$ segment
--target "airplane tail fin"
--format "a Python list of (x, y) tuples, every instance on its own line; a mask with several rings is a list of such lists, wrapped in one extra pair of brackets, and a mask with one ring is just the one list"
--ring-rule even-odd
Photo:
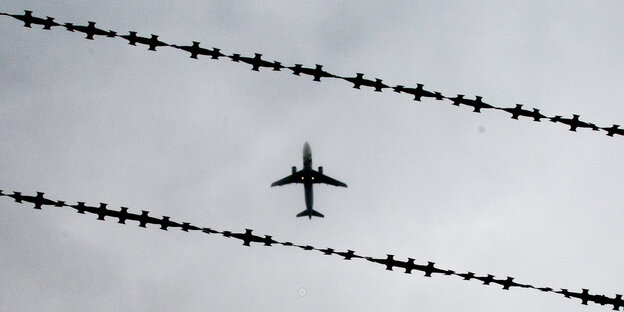
[(310, 220), (312, 217), (313, 216), (317, 217), (324, 218), (324, 215), (314, 210), (305, 210), (298, 214), (297, 213), (297, 217), (299, 217), (308, 216)]

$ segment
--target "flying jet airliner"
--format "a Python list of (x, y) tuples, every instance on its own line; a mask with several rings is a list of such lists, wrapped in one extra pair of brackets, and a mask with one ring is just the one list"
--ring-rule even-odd
[(292, 167), (292, 174), (271, 184), (271, 187), (294, 183), (301, 183), (304, 185), (306, 209), (297, 215), (297, 217), (308, 216), (310, 220), (313, 216), (320, 217), (324, 217), (324, 215), (314, 210), (313, 209), (313, 184), (318, 183), (323, 183), (341, 187), (348, 187), (345, 183), (338, 181), (323, 174), (323, 167), (319, 166), (317, 171), (312, 168), (312, 157), (310, 145), (306, 142), (303, 149), (303, 169), (298, 172), (295, 166)]

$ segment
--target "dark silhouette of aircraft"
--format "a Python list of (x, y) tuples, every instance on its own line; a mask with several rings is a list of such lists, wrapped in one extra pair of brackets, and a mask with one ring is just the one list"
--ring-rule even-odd
[(375, 88), (376, 93), (377, 92), (381, 92), (383, 88), (387, 88), (390, 87), (384, 84), (383, 84), (381, 79), (377, 79), (377, 78), (373, 81), (368, 79), (364, 79), (362, 73), (358, 73), (357, 72), (356, 77), (339, 77), (354, 84), (353, 88), (360, 89), (360, 86), (367, 86)]
[(96, 22), (89, 21), (87, 26), (75, 25), (71, 23), (65, 23), (64, 25), (67, 30), (71, 32), (77, 31), (87, 34), (86, 39), (90, 40), (94, 40), (94, 35), (97, 35), (109, 37), (115, 37), (117, 36), (116, 32), (111, 30), (107, 31), (100, 29), (95, 27)]
[(325, 217), (320, 213), (314, 210), (313, 209), (313, 184), (319, 183), (323, 183), (341, 187), (348, 187), (345, 183), (338, 181), (323, 174), (323, 167), (319, 166), (316, 172), (312, 167), (312, 157), (310, 145), (306, 142), (303, 149), (303, 169), (298, 172), (295, 166), (292, 167), (292, 174), (271, 184), (271, 187), (284, 185), (292, 183), (301, 183), (304, 185), (306, 209), (297, 215), (297, 217), (308, 216), (310, 220), (312, 216), (321, 217)]
[(565, 124), (570, 126), (570, 131), (572, 131), (576, 132), (577, 127), (578, 128), (589, 128), (597, 132), (600, 128), (595, 125), (596, 124), (584, 122), (579, 120), (579, 115), (574, 114), (572, 119), (564, 118), (560, 116), (557, 116), (550, 118), (551, 122), (557, 122)]
[(293, 67), (287, 67), (292, 70), (294, 75), (300, 76), (301, 73), (309, 75), (314, 77), (313, 81), (315, 81), (320, 82), (322, 77), (335, 78), (336, 76), (327, 72), (322, 70), (323, 65), (316, 64), (316, 65), (315, 69), (302, 67), (304, 65), (300, 64), (295, 64), (295, 66)]
[(156, 47), (161, 46), (169, 46), (169, 44), (163, 42), (158, 40), (158, 36), (153, 34), (152, 33), (151, 38), (149, 38), (137, 36), (137, 32), (131, 31), (130, 30), (129, 35), (122, 35), (118, 36), (121, 37), (127, 40), (128, 40), (130, 45), (136, 45), (136, 43), (144, 44), (149, 46), (148, 50), (155, 51), (156, 51)]
[(457, 97), (453, 98), (448, 98), (453, 101), (453, 105), (458, 106), (461, 104), (468, 106), (470, 106), (474, 108), (473, 112), (475, 112), (480, 113), (482, 108), (494, 108), (494, 107), (488, 104), (483, 102), (481, 96), (476, 96), (476, 100), (466, 99), (465, 100), (464, 95), (458, 93)]
[(624, 129), (619, 129), (619, 125), (615, 125), (615, 124), (610, 128), (601, 128), (609, 133), (606, 134), (609, 136), (613, 136), (614, 134), (623, 135), (624, 135)]
[(32, 16), (33, 11), (25, 10), (25, 15), (14, 15), (6, 13), (1, 13), (0, 15), (10, 16), (16, 19), (20, 20), (24, 22), (24, 27), (32, 28), (30, 27), (33, 24), (44, 25), (43, 29), (49, 30), (55, 26), (60, 26), (60, 24), (54, 22), (54, 18), (48, 16), (44, 19), (37, 17)]
[(433, 92), (422, 89), (424, 85), (419, 83), (416, 88), (407, 88), (401, 85), (398, 85), (392, 89), (398, 93), (405, 93), (414, 95), (414, 101), (421, 101), (421, 97), (429, 97), (434, 98), (437, 100), (443, 100), (445, 97), (439, 92)]
[(193, 41), (193, 45), (191, 46), (183, 46), (171, 45), (172, 47), (186, 51), (190, 53), (191, 53), (190, 59), (191, 58), (197, 59), (197, 55), (202, 55), (211, 56), (211, 59), (217, 59), (222, 56), (226, 56), (220, 52), (220, 49), (216, 48), (213, 47), (212, 50), (206, 49), (199, 46), (200, 42)]
[(499, 109), (508, 112), (512, 114), (512, 119), (514, 119), (518, 120), (518, 117), (521, 116), (532, 117), (536, 122), (540, 122), (540, 119), (544, 118), (548, 118), (547, 117), (541, 114), (539, 109), (533, 108), (533, 111), (526, 110), (522, 109), (523, 104), (515, 104), (517, 105), (513, 108), (497, 108)]
[[(13, 195), (8, 195), (2, 194), (4, 196), (8, 196), (14, 199), (14, 201), (18, 203), (27, 202), (34, 204), (34, 209), (41, 209), (42, 205), (48, 205), (57, 207), (61, 207), (66, 204), (62, 201), (55, 201), (45, 198), (43, 192), (37, 192), (37, 196), (32, 196), (22, 195), (21, 192), (13, 192)], [(1, 194), (1, 190), (0, 193)]]
[(275, 71), (281, 71), (279, 70), (285, 67), (281, 63), (276, 61), (272, 62), (272, 63), (261, 58), (262, 54), (255, 53), (255, 57), (252, 58), (248, 57), (244, 57), (239, 54), (233, 54), (232, 56), (228, 56), (232, 61), (237, 62), (241, 62), (246, 63), (252, 65), (252, 71), (259, 71), (259, 67), (264, 67), (271, 68)]

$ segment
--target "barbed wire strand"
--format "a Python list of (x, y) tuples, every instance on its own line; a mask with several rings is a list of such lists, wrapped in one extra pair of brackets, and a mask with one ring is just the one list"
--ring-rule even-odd
[(257, 53), (252, 57), (243, 56), (239, 54), (225, 55), (217, 48), (208, 49), (200, 47), (200, 42), (194, 40), (192, 45), (186, 46), (166, 43), (158, 39), (158, 35), (152, 34), (150, 38), (138, 36), (136, 31), (131, 31), (126, 35), (118, 35), (116, 31), (99, 29), (95, 27), (95, 22), (89, 21), (87, 25), (76, 25), (72, 23), (59, 24), (51, 17), (41, 18), (33, 16), (32, 11), (26, 10), (23, 15), (11, 14), (0, 12), (0, 15), (9, 16), (24, 22), (24, 26), (29, 28), (33, 25), (41, 25), (46, 31), (54, 27), (64, 27), (71, 32), (81, 32), (86, 34), (86, 39), (93, 40), (95, 36), (102, 36), (112, 38), (118, 37), (127, 40), (130, 45), (142, 44), (148, 46), (148, 50), (156, 51), (156, 47), (170, 47), (188, 52), (191, 58), (198, 59), (199, 55), (208, 56), (216, 61), (222, 57), (226, 57), (237, 63), (244, 63), (252, 66), (252, 71), (258, 71), (262, 68), (267, 68), (277, 72), (285, 68), (290, 69), (294, 75), (298, 76), (302, 74), (312, 76), (314, 81), (320, 82), (322, 78), (342, 79), (353, 84), (353, 88), (360, 90), (362, 86), (374, 89), (377, 93), (385, 89), (391, 89), (395, 92), (411, 95), (415, 101), (420, 101), (423, 97), (441, 101), (445, 100), (450, 101), (452, 105), (459, 106), (464, 105), (472, 108), (474, 113), (481, 113), (481, 110), (497, 110), (509, 113), (512, 119), (517, 119), (521, 116), (526, 117), (536, 122), (546, 119), (552, 122), (570, 126), (569, 130), (575, 132), (579, 128), (587, 128), (596, 131), (607, 131), (606, 135), (611, 136), (617, 135), (624, 136), (624, 129), (620, 129), (618, 124), (614, 124), (610, 127), (600, 127), (593, 123), (580, 120), (580, 115), (573, 114), (571, 119), (556, 115), (551, 117), (544, 115), (536, 108), (529, 110), (523, 108), (524, 104), (517, 104), (513, 107), (500, 107), (484, 102), (482, 96), (475, 96), (475, 99), (468, 99), (462, 94), (451, 97), (436, 91), (425, 90), (423, 83), (417, 83), (415, 88), (398, 85), (392, 87), (383, 83), (382, 79), (377, 78), (373, 80), (365, 78), (363, 73), (357, 73), (354, 77), (342, 76), (330, 73), (324, 70), (322, 65), (316, 64), (315, 68), (305, 67), (300, 63), (293, 66), (284, 66), (281, 62), (275, 61), (271, 62), (262, 58), (262, 54)]
[(244, 246), (258, 245), (269, 246), (278, 245), (297, 248), (308, 251), (318, 251), (325, 255), (333, 255), (340, 256), (345, 260), (360, 259), (381, 265), (387, 270), (392, 271), (396, 268), (403, 269), (405, 274), (410, 274), (414, 271), (423, 272), (425, 277), (431, 277), (436, 274), (450, 276), (457, 276), (467, 281), (474, 280), (480, 281), (484, 285), (491, 285), (495, 284), (501, 286), (504, 291), (513, 288), (522, 288), (533, 289), (548, 293), (558, 294), (570, 299), (575, 298), (581, 300), (581, 304), (586, 305), (590, 302), (602, 305), (612, 305), (614, 310), (618, 311), (620, 307), (624, 307), (624, 301), (619, 293), (612, 297), (608, 297), (604, 295), (591, 294), (588, 289), (584, 289), (580, 292), (576, 292), (565, 289), (556, 290), (550, 287), (539, 287), (528, 284), (516, 282), (514, 277), (498, 278), (490, 274), (482, 276), (472, 272), (460, 273), (454, 270), (438, 268), (434, 262), (429, 261), (425, 264), (417, 264), (413, 258), (409, 258), (405, 261), (395, 259), (393, 254), (387, 254), (385, 258), (378, 258), (356, 254), (354, 250), (338, 251), (332, 248), (325, 248), (321, 249), (310, 245), (302, 245), (290, 242), (283, 242), (276, 240), (271, 235), (254, 235), (252, 229), (247, 229), (243, 232), (223, 231), (194, 225), (189, 222), (180, 222), (172, 221), (168, 215), (158, 218), (149, 215), (149, 211), (143, 210), (138, 214), (130, 212), (127, 207), (121, 207), (119, 211), (108, 209), (106, 203), (101, 203), (97, 206), (89, 206), (84, 202), (78, 202), (74, 204), (69, 204), (64, 201), (50, 199), (45, 197), (42, 191), (33, 196), (27, 195), (15, 191), (11, 194), (6, 194), (0, 189), (0, 197), (9, 197), (19, 204), (28, 203), (33, 204), (33, 208), (40, 210), (45, 206), (62, 207), (68, 207), (74, 209), (77, 213), (84, 214), (89, 213), (97, 216), (97, 220), (117, 219), (118, 223), (123, 224), (130, 220), (138, 222), (139, 227), (146, 228), (148, 224), (159, 226), (161, 230), (167, 231), (171, 228), (178, 228), (184, 232), (196, 231), (208, 234), (219, 234), (223, 237), (240, 240)]

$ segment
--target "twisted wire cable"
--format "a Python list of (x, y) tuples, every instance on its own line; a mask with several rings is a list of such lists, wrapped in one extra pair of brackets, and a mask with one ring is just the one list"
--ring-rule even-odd
[(320, 82), (321, 78), (340, 79), (353, 84), (353, 88), (358, 89), (365, 87), (372, 89), (377, 92), (381, 92), (385, 89), (391, 89), (395, 92), (413, 96), (413, 100), (420, 101), (423, 97), (440, 101), (450, 101), (452, 105), (459, 106), (464, 105), (472, 108), (474, 113), (481, 113), (481, 110), (497, 110), (511, 114), (511, 119), (518, 119), (522, 116), (538, 123), (543, 119), (556, 123), (569, 126), (569, 130), (575, 132), (579, 128), (586, 128), (595, 131), (605, 131), (607, 135), (612, 137), (615, 135), (624, 136), (624, 129), (620, 129), (620, 125), (614, 123), (611, 127), (603, 126), (598, 126), (594, 123), (581, 120), (579, 114), (572, 114), (571, 119), (561, 115), (549, 116), (543, 115), (538, 108), (524, 109), (524, 104), (517, 104), (513, 107), (502, 107), (484, 102), (482, 96), (475, 95), (475, 99), (468, 99), (462, 93), (455, 96), (445, 95), (437, 91), (431, 91), (424, 89), (424, 84), (418, 82), (415, 87), (407, 87), (403, 85), (397, 85), (393, 87), (383, 83), (383, 80), (378, 78), (372, 79), (364, 78), (364, 73), (357, 73), (354, 77), (342, 76), (325, 71), (322, 65), (317, 64), (313, 67), (304, 67), (301, 63), (293, 66), (284, 66), (283, 62), (263, 60), (261, 53), (255, 53), (253, 57), (236, 53), (229, 55), (223, 54), (219, 48), (206, 49), (200, 46), (200, 42), (194, 41), (189, 45), (169, 44), (158, 39), (158, 35), (153, 34), (149, 37), (139, 36), (137, 32), (131, 31), (126, 35), (120, 35), (115, 31), (102, 29), (95, 27), (95, 22), (89, 20), (88, 25), (78, 25), (71, 23), (58, 24), (53, 17), (42, 18), (33, 16), (32, 11), (26, 10), (23, 15), (11, 14), (0, 12), (0, 15), (8, 16), (23, 22), (25, 27), (32, 28), (32, 25), (39, 25), (46, 30), (58, 27), (62, 27), (71, 32), (80, 32), (86, 34), (85, 39), (94, 40), (95, 36), (114, 38), (118, 37), (127, 40), (129, 45), (135, 45), (139, 44), (147, 46), (148, 50), (155, 51), (159, 47), (170, 47), (190, 53), (190, 57), (196, 59), (201, 55), (216, 60), (223, 58), (228, 58), (233, 62), (251, 65), (251, 71), (259, 71), (263, 68), (279, 71), (283, 69), (290, 69), (295, 76), (305, 75), (312, 76), (314, 81)]
[(492, 274), (480, 275), (469, 271), (464, 273), (449, 269), (444, 269), (436, 266), (435, 262), (428, 261), (424, 264), (418, 264), (412, 257), (405, 260), (398, 260), (391, 254), (378, 258), (370, 256), (361, 255), (350, 249), (343, 251), (337, 251), (332, 248), (319, 248), (309, 245), (298, 244), (287, 241), (278, 241), (270, 235), (255, 235), (252, 229), (247, 229), (243, 232), (237, 232), (226, 230), (218, 230), (208, 227), (195, 226), (189, 222), (175, 222), (168, 216), (158, 218), (149, 215), (149, 211), (143, 210), (139, 213), (130, 212), (128, 207), (120, 207), (120, 211), (108, 209), (108, 204), (100, 202), (98, 206), (90, 206), (83, 202), (78, 202), (74, 204), (69, 204), (65, 201), (49, 199), (45, 197), (43, 192), (39, 192), (35, 195), (25, 195), (16, 191), (11, 194), (6, 194), (0, 189), (0, 197), (12, 197), (16, 203), (31, 203), (34, 209), (41, 210), (44, 206), (61, 207), (68, 207), (74, 209), (77, 213), (84, 214), (88, 213), (97, 216), (97, 220), (117, 220), (117, 223), (124, 224), (128, 221), (137, 222), (139, 227), (145, 228), (149, 225), (153, 225), (165, 231), (176, 228), (186, 232), (194, 231), (209, 234), (216, 234), (226, 238), (242, 241), (242, 245), (247, 246), (255, 245), (270, 246), (278, 245), (302, 249), (302, 250), (320, 252), (325, 255), (338, 256), (345, 260), (357, 259), (380, 265), (391, 272), (396, 268), (401, 269), (407, 274), (417, 271), (421, 272), (426, 277), (431, 277), (435, 275), (456, 276), (468, 281), (473, 280), (479, 281), (484, 285), (500, 285), (504, 291), (513, 288), (522, 288), (538, 290), (547, 293), (557, 294), (570, 299), (579, 299), (581, 304), (586, 305), (590, 302), (597, 304), (610, 306), (617, 311), (624, 306), (622, 295), (617, 294), (613, 297), (608, 297), (602, 294), (593, 294), (585, 288), (578, 292), (571, 291), (567, 289), (555, 289), (551, 287), (540, 287), (529, 284), (516, 282), (514, 277), (498, 278)]

